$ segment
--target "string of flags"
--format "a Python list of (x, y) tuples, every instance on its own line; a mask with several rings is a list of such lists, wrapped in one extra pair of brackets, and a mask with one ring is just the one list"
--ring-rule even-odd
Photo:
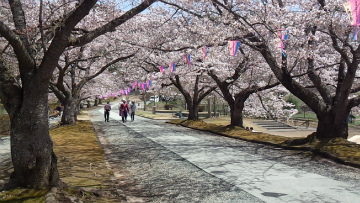
[(360, 0), (352, 0), (345, 2), (343, 5), (346, 12), (351, 25), (354, 26), (354, 35), (353, 39), (356, 40), (357, 40), (358, 32), (358, 27), (360, 23)]
[[(133, 82), (130, 88), (120, 90), (121, 95), (129, 95), (132, 90), (136, 89), (136, 87), (140, 88), (143, 90), (145, 90), (151, 87), (153, 81), (157, 80), (156, 79), (154, 75), (151, 75), (151, 80), (146, 81), (146, 83), (140, 83), (137, 81)], [(286, 40), (287, 42), (289, 30), (286, 30), (286, 35), (282, 35), (282, 29), (278, 29), (278, 37), (280, 38), (279, 47), (286, 58), (286, 56), (284, 51), (285, 45)], [(230, 54), (232, 56), (236, 56), (241, 43), (240, 41), (230, 41), (228, 42), (229, 46)], [(165, 69), (169, 69), (171, 73), (171, 78), (176, 70), (176, 63), (171, 62), (169, 65), (169, 67), (161, 66), (159, 68), (161, 74), (165, 74)], [(203, 57), (203, 60), (205, 60), (209, 53), (210, 48), (208, 47), (202, 47), (201, 49)], [(192, 54), (185, 54), (184, 57), (186, 63), (189, 68), (192, 62), (191, 55)], [(102, 99), (111, 96), (118, 96), (118, 94), (116, 93), (112, 93), (106, 96), (101, 96), (98, 98)], [(359, 1), (360, 3), (360, 0), (354, 0), (355, 1)]]
[[(124, 90), (125, 89), (120, 90), (121, 95), (126, 95), (130, 94), (130, 92), (138, 87), (142, 89), (143, 90), (145, 90), (151, 87), (152, 83), (152, 81), (156, 80), (153, 74), (151, 77), (152, 80), (146, 81), (146, 83), (140, 83), (137, 81), (132, 83), (131, 88), (130, 87)], [(161, 74), (165, 74), (165, 70), (169, 68), (172, 77), (174, 73), (176, 70), (176, 63), (173, 62), (169, 64), (169, 67), (161, 66), (159, 68)], [(231, 54), (232, 56), (236, 56), (237, 50), (239, 49), (240, 43), (239, 41), (230, 41), (229, 44), (231, 48)], [(190, 68), (192, 61), (191, 54), (185, 54), (184, 57), (186, 63), (189, 68)], [(203, 55), (203, 61), (208, 56), (210, 48), (208, 47), (203, 47), (201, 48)], [(116, 96), (119, 94), (115, 93), (112, 93), (106, 96), (100, 96), (100, 98), (105, 98), (111, 96)]]

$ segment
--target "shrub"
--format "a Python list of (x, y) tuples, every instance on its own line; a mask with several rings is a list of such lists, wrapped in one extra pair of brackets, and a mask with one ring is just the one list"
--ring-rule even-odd
[(172, 110), (174, 106), (175, 105), (169, 104), (165, 104), (164, 107), (166, 110), (170, 110), (171, 109)]

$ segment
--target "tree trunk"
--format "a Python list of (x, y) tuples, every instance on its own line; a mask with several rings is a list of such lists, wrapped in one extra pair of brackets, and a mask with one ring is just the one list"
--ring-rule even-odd
[(79, 103), (77, 99), (71, 99), (65, 102), (64, 103), (64, 109), (61, 121), (62, 123), (62, 125), (75, 125), (77, 120), (77, 116), (78, 108), (77, 110), (78, 103)]
[(208, 118), (211, 118), (211, 102), (209, 97), (208, 100), (207, 108), (208, 112)]
[(343, 116), (334, 116), (334, 114), (330, 113), (325, 113), (319, 117), (318, 115), (318, 124), (316, 134), (317, 132), (317, 137), (321, 139), (341, 137), (342, 138), (347, 139), (348, 135), (348, 114)]
[(216, 101), (216, 97), (214, 94), (213, 103), (213, 116), (216, 117), (217, 117), (217, 108)]
[(57, 159), (55, 154), (53, 151), (53, 143), (49, 135), (48, 114), (48, 103), (47, 84), (39, 84), (35, 85), (33, 83), (30, 87), (36, 87), (38, 88), (26, 89), (24, 84), (24, 94), (22, 102), (22, 107), (17, 110), (10, 116), (11, 126), (11, 148), (12, 162), (14, 169), (9, 182), (5, 185), (4, 189), (10, 189), (16, 187), (44, 188), (51, 186), (56, 186), (61, 183), (57, 169)]
[(238, 102), (238, 103), (232, 106), (230, 104), (231, 116), (231, 120), (230, 124), (231, 126), (235, 126), (244, 127), (243, 124), (243, 114), (244, 102)]
[(195, 120), (199, 119), (198, 113), (199, 109), (199, 105), (188, 105), (189, 114), (188, 116), (188, 120)]

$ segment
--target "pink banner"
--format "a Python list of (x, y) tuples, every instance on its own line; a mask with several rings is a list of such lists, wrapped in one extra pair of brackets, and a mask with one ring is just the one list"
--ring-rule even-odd
[(160, 66), (160, 71), (163, 75), (164, 71), (164, 67), (162, 66)]
[(359, 18), (360, 0), (350, 0), (351, 7), (352, 17), (352, 25), (355, 26), (359, 25)]
[(229, 45), (230, 53), (231, 56), (236, 56), (238, 50), (240, 46), (240, 41), (229, 41)]

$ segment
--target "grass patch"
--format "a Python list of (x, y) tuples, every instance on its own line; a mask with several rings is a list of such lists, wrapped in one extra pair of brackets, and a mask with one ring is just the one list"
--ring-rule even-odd
[(102, 148), (98, 144), (91, 121), (78, 121), (77, 125), (60, 127), (49, 131), (54, 143), (54, 151), (58, 158), (58, 167), (61, 179), (68, 184), (81, 187), (89, 187), (106, 185), (106, 180), (110, 179), (104, 160), (104, 153)]
[(250, 132), (240, 127), (227, 126), (204, 122), (199, 120), (194, 121), (184, 120), (173, 120), (168, 123), (180, 125), (191, 128), (210, 132), (225, 136), (253, 142), (273, 145), (287, 149), (302, 150), (306, 150), (323, 155), (341, 163), (357, 167), (360, 167), (360, 145), (350, 142), (345, 139), (341, 138), (337, 138), (325, 140), (321, 140), (315, 139), (315, 134), (310, 135), (306, 138), (292, 138), (280, 136), (271, 135), (266, 133), (256, 132)]
[(304, 115), (303, 113), (299, 113), (295, 115), (294, 115), (290, 118), (295, 119), (301, 119), (314, 121), (318, 121), (317, 117), (315, 113), (311, 113), (309, 112), (310, 113), (305, 113), (305, 117), (304, 119)]
[(15, 189), (1, 193), (0, 202), (5, 203), (40, 203), (45, 202), (45, 196), (48, 192), (50, 190), (44, 189), (46, 190), (38, 190), (30, 189), (19, 188)]
[[(56, 193), (58, 199), (62, 200), (62, 202), (71, 202), (67, 197), (71, 196), (84, 202), (123, 202), (113, 188), (113, 184), (111, 180), (113, 172), (107, 168), (104, 159), (104, 151), (98, 144), (94, 129), (90, 121), (78, 121), (77, 125), (69, 126), (65, 126), (50, 130), (50, 134), (54, 143), (54, 151), (58, 159), (58, 168), (61, 180), (66, 183), (68, 187)], [(0, 202), (12, 202), (37, 203), (45, 202), (45, 196), (49, 190), (14, 189), (0, 193)], [(12, 169), (11, 162), (7, 165), (2, 165), (0, 176), (2, 180), (9, 177)], [(5, 168), (8, 172), (4, 174)]]
[(148, 111), (141, 111), (141, 110), (136, 112), (135, 116), (140, 116), (153, 119), (172, 119), (176, 118), (172, 116), (172, 113), (167, 114), (161, 113), (163, 114), (153, 114), (152, 112)]

